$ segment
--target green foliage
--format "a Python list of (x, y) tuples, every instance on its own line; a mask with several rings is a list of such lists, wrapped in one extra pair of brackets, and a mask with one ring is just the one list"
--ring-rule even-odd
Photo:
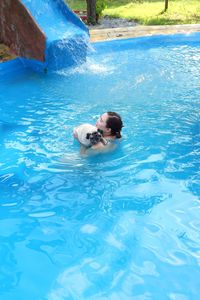
[(168, 10), (164, 13), (165, 1), (163, 0), (144, 0), (140, 1), (134, 0), (131, 1), (127, 0), (108, 0), (107, 7), (104, 11), (104, 14), (108, 15), (111, 17), (116, 17), (123, 18), (136, 21), (140, 24), (145, 25), (161, 25), (184, 24), (191, 24), (200, 23), (200, 0), (170, 0)]
[(73, 10), (85, 10), (87, 9), (87, 5), (85, 0), (65, 0), (66, 4)]
[[(115, 17), (124, 18), (137, 21), (139, 24), (148, 25), (183, 24), (191, 24), (200, 23), (200, 0), (169, 0), (169, 6), (168, 10), (164, 13), (165, 0), (106, 0), (106, 8), (104, 7), (100, 12), (111, 17)], [(72, 9), (86, 9), (86, 0), (65, 0)]]
[(97, 16), (102, 16), (103, 12), (102, 14), (103, 11), (106, 7), (106, 0), (96, 0), (96, 12)]

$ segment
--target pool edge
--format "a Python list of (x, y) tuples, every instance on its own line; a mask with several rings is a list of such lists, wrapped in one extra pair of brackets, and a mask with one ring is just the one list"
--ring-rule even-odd
[(91, 43), (114, 40), (118, 40), (131, 38), (144, 37), (158, 35), (163, 35), (186, 34), (190, 34), (200, 32), (200, 24), (184, 24), (182, 25), (165, 25), (157, 26), (159, 25), (149, 26), (144, 26), (142, 25), (126, 27), (111, 28), (101, 29), (90, 29), (90, 39)]

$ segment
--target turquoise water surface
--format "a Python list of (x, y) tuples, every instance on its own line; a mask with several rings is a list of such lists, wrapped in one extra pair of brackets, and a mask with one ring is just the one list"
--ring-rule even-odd
[[(200, 253), (199, 216), (200, 174), (199, 170), (200, 152), (200, 51), (199, 34), (191, 36), (145, 38), (96, 44), (92, 48), (84, 65), (50, 74), (41, 75), (23, 69), (1, 77), (0, 84), (0, 299), (5, 300), (61, 300), (65, 299), (160, 300), (198, 300), (200, 293)], [(73, 127), (84, 122), (95, 124), (99, 115), (109, 110), (119, 112), (124, 120), (123, 138), (114, 152), (86, 158), (79, 156), (79, 144), (73, 140), (72, 133)]]

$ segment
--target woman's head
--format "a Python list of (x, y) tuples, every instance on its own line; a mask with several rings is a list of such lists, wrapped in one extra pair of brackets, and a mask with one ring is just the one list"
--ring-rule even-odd
[(103, 135), (106, 136), (113, 136), (117, 138), (121, 138), (121, 130), (123, 126), (122, 120), (119, 114), (118, 114), (114, 112), (107, 112), (103, 114), (102, 114), (98, 120), (96, 124), (97, 128), (103, 131)]

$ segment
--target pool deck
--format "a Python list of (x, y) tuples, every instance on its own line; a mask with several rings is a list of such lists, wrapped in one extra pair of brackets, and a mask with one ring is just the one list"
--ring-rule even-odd
[(90, 41), (93, 42), (97, 42), (109, 40), (120, 39), (124, 39), (144, 36), (159, 35), (179, 34), (180, 33), (185, 34), (189, 34), (195, 32), (200, 32), (200, 24), (191, 24), (187, 25), (174, 25), (152, 26), (141, 26), (141, 25), (126, 27), (111, 28), (101, 29), (90, 29)]

